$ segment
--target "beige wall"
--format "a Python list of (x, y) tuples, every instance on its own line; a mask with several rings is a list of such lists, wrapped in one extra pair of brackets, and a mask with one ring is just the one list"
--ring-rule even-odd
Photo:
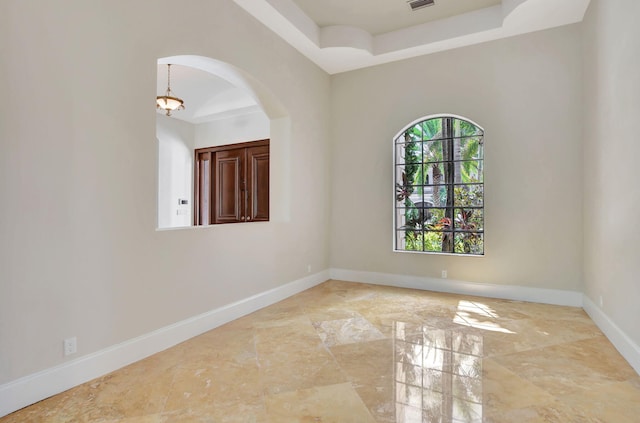
[(584, 217), (584, 252), (586, 293), (597, 306), (602, 296), (602, 309), (636, 344), (640, 346), (640, 309), (637, 304), (640, 297), (640, 267), (639, 252), (640, 228), (637, 217), (640, 207), (638, 176), (640, 149), (638, 123), (640, 116), (640, 27), (637, 22), (640, 12), (640, 3), (636, 0), (592, 0), (584, 24), (584, 140)]
[[(475, 282), (573, 290), (581, 290), (582, 244), (581, 50), (580, 27), (574, 25), (337, 75), (332, 80), (332, 217), (331, 264), (337, 268), (440, 278), (441, 270), (448, 269), (448, 278)], [(483, 258), (399, 253), (392, 253), (392, 144), (394, 135), (415, 119), (436, 113), (453, 113), (475, 121), (485, 129), (486, 254)]]
[[(308, 263), (316, 271), (328, 268), (328, 130), (330, 77), (228, 0), (191, 0), (185, 3), (168, 0), (105, 1), (63, 0), (3, 0), (0, 4), (0, 92), (12, 100), (10, 105), (0, 104), (0, 196), (4, 201), (0, 227), (0, 384), (63, 362), (62, 339), (77, 335), (79, 357), (164, 326), (306, 276)], [(294, 198), (277, 222), (156, 232), (157, 158), (155, 95), (157, 58), (181, 54), (196, 54), (231, 63), (254, 77), (279, 100), (291, 119), (278, 119), (280, 133), (290, 133), (291, 142), (273, 160), (289, 167), (288, 185), (275, 187), (281, 192), (312, 192), (301, 201)], [(174, 25), (178, 30), (162, 30), (164, 25)]]

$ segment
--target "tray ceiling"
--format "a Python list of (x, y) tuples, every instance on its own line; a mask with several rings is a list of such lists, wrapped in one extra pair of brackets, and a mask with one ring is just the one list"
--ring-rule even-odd
[(582, 21), (590, 0), (437, 0), (435, 5), (412, 11), (405, 0), (233, 0), (239, 5), (328, 73), (333, 74), (450, 49), (578, 22)]

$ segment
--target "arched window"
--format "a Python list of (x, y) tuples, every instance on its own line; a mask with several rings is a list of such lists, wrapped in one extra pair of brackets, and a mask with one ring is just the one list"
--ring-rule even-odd
[(395, 177), (394, 208), (394, 251), (478, 255), (484, 255), (484, 211), (483, 162), (484, 130), (473, 123), (459, 117), (449, 115), (430, 117), (412, 124), (400, 133), (394, 141), (394, 173)]

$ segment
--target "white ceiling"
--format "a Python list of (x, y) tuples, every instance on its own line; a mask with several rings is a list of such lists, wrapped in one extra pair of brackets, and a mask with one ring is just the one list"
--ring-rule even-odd
[[(244, 89), (236, 86), (228, 81), (208, 72), (187, 66), (172, 64), (171, 69), (171, 89), (174, 95), (184, 100), (186, 109), (173, 112), (172, 117), (195, 124), (262, 111), (255, 99)], [(167, 88), (167, 64), (158, 64), (157, 71), (157, 95), (164, 95)], [(158, 109), (157, 113), (165, 113)]]
[[(535, 31), (582, 21), (590, 0), (437, 0), (435, 5), (412, 11), (406, 0), (233, 0), (239, 5), (328, 73), (333, 74)], [(245, 90), (211, 73), (190, 67), (174, 65), (172, 69), (172, 89), (175, 95), (185, 100), (186, 109), (172, 113), (174, 117), (194, 124), (261, 111), (255, 99)], [(166, 64), (158, 64), (158, 96), (166, 91)]]
[(324, 27), (336, 25), (347, 25), (362, 28), (371, 34), (376, 35), (457, 15), (500, 4), (502, 0), (436, 0), (434, 5), (412, 11), (407, 0), (292, 0), (300, 9), (320, 27)]

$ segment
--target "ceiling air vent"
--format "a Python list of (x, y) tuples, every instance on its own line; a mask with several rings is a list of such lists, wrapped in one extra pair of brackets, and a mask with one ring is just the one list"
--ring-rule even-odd
[(413, 11), (424, 7), (431, 6), (435, 4), (435, 0), (410, 0), (406, 3), (408, 3)]

